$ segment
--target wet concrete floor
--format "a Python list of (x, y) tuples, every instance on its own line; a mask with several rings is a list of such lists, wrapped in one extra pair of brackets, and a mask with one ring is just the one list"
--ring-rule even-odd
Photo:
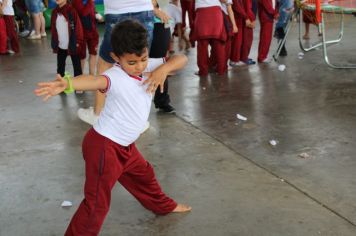
[[(222, 77), (211, 74), (203, 79), (192, 74), (197, 70), (195, 49), (189, 52), (190, 63), (183, 71), (170, 79), (170, 96), (178, 114), (170, 115), (158, 113), (153, 107), (150, 118), (151, 127), (137, 142), (142, 153), (155, 167), (156, 173), (165, 191), (176, 200), (192, 205), (193, 211), (187, 214), (173, 214), (166, 216), (156, 216), (145, 209), (118, 184), (113, 191), (111, 210), (105, 221), (101, 235), (111, 236), (118, 235), (266, 235), (277, 236), (322, 235), (351, 236), (356, 235), (356, 149), (354, 145), (356, 125), (356, 70), (337, 70), (329, 68), (322, 60), (322, 52), (319, 50), (305, 54), (304, 59), (298, 59), (297, 29), (294, 25), (287, 43), (289, 56), (279, 61), (287, 66), (284, 72), (279, 72), (277, 63), (230, 69), (227, 75)], [(92, 106), (93, 94), (57, 96), (45, 104), (31, 93), (37, 82), (54, 78), (56, 67), (56, 57), (51, 53), (49, 39), (38, 41), (21, 40), (22, 51), (20, 55), (0, 57), (0, 236), (45, 235), (63, 235), (67, 225), (83, 196), (84, 164), (81, 155), (81, 141), (89, 126), (78, 119), (76, 113), (78, 108)], [(356, 62), (355, 28), (356, 18), (346, 17), (345, 35), (341, 44), (330, 47), (331, 58), (340, 62)], [(332, 16), (327, 25), (332, 28), (330, 36), (336, 35), (336, 16)], [(59, 206), (63, 200), (73, 201), (73, 207), (65, 210)], [(257, 29), (251, 57), (256, 58), (258, 36)], [(235, 117), (238, 113), (248, 118), (244, 123)], [(316, 30), (312, 29), (312, 40), (318, 40)], [(273, 148), (268, 142), (273, 139), (278, 142)], [(299, 157), (306, 152), (307, 158)]]

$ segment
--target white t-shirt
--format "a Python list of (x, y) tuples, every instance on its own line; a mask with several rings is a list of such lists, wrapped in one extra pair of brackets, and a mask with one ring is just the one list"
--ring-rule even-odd
[(149, 11), (153, 10), (152, 0), (104, 0), (104, 10), (105, 14), (119, 14), (135, 12)]
[(195, 9), (202, 8), (210, 7), (215, 6), (219, 6), (219, 7), (221, 6), (221, 2), (218, 0), (196, 0), (195, 5)]
[[(117, 63), (114, 66), (102, 74), (108, 79), (108, 85), (105, 104), (104, 108), (100, 115), (98, 120), (93, 127), (98, 133), (123, 146), (127, 146), (136, 141), (143, 130), (148, 119), (152, 101), (152, 94), (146, 93), (147, 86), (143, 86), (143, 82), (148, 78), (128, 75)], [(151, 72), (164, 62), (164, 58), (158, 58), (156, 59), (149, 59), (147, 67), (144, 72)]]
[(175, 25), (181, 23), (182, 23), (182, 9), (179, 7), (173, 4), (169, 3), (164, 9), (164, 12), (168, 14), (171, 18), (169, 22), (171, 33), (173, 33)]
[(58, 47), (61, 49), (66, 50), (68, 49), (69, 41), (68, 23), (66, 19), (63, 15), (59, 14), (57, 16), (56, 23), (56, 27), (58, 34), (58, 39), (59, 43)]
[[(8, 4), (4, 7), (3, 12), (4, 15), (13, 16), (14, 14), (14, 10), (12, 4), (13, 6), (13, 2), (12, 0), (8, 0), (7, 3)], [(0, 2), (4, 2), (2, 0)]]

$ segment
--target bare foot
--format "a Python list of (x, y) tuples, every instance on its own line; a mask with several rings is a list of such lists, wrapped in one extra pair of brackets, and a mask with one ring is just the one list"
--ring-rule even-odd
[(189, 206), (184, 204), (180, 204), (178, 203), (176, 207), (172, 212), (175, 213), (180, 213), (187, 212), (191, 211), (192, 208)]
[(304, 40), (306, 40), (310, 39), (309, 35), (307, 34), (306, 33), (303, 37)]

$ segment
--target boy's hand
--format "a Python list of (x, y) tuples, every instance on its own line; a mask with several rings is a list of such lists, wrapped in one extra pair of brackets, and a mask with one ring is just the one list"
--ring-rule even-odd
[(38, 96), (42, 96), (44, 101), (46, 101), (51, 97), (56, 95), (64, 91), (67, 87), (67, 81), (64, 79), (58, 74), (55, 80), (54, 81), (46, 82), (42, 82), (38, 83), (38, 88), (34, 90), (35, 95)]
[(233, 31), (232, 29), (233, 33), (238, 33), (238, 28), (234, 23), (233, 27)]
[(168, 74), (164, 69), (159, 67), (160, 68), (158, 68), (150, 73), (146, 73), (146, 75), (148, 79), (142, 84), (148, 84), (148, 85), (146, 92), (154, 94), (159, 85), (160, 87), (160, 92), (163, 93), (164, 89), (164, 83), (166, 79)]
[(160, 18), (163, 23), (166, 24), (169, 22), (170, 17), (164, 12), (157, 8), (155, 10), (154, 8), (154, 13), (156, 17)]

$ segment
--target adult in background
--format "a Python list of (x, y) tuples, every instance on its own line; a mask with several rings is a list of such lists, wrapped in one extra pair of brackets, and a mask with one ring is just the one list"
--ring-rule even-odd
[[(110, 55), (112, 51), (111, 42), (111, 33), (113, 26), (117, 23), (127, 19), (135, 19), (141, 23), (145, 27), (148, 32), (148, 41), (150, 46), (152, 38), (154, 23), (154, 15), (160, 18), (164, 23), (168, 23), (169, 17), (153, 5), (157, 5), (156, 0), (104, 0), (105, 24), (105, 28), (104, 37), (100, 45), (98, 62), (97, 67), (97, 74), (101, 74), (108, 69), (112, 67), (115, 62)], [(80, 108), (77, 113), (79, 118), (85, 122), (93, 125), (97, 120), (102, 109), (103, 109), (105, 102), (105, 95), (97, 90), (95, 98), (95, 106), (86, 109)]]
[(40, 37), (46, 37), (45, 24), (45, 20), (43, 15), (44, 7), (42, 0), (25, 0), (25, 4), (26, 4), (28, 10), (32, 16), (34, 25), (34, 32), (27, 38), (30, 39), (37, 40), (42, 38)]

